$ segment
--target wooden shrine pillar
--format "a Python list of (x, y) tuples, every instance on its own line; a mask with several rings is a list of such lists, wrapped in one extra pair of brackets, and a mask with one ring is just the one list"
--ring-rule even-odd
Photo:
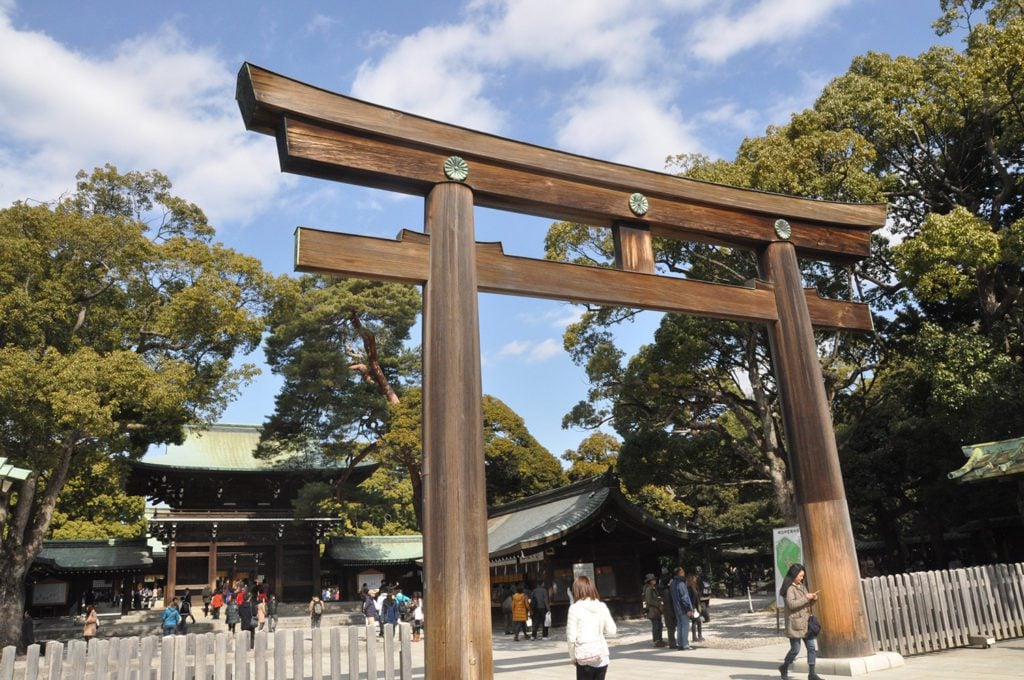
[(814, 612), (822, 621), (819, 656), (837, 658), (869, 656), (873, 654), (860, 587), (858, 563), (830, 412), (795, 248), (791, 242), (770, 243), (760, 254), (760, 275), (774, 287), (778, 321), (768, 326), (775, 377), (779, 387), (795, 497), (799, 518), (809, 589), (821, 592)]
[(210, 544), (208, 559), (207, 581), (207, 585), (213, 588), (217, 579), (217, 570), (218, 548), (216, 539), (214, 538)]
[(278, 601), (283, 600), (283, 587), (284, 571), (283, 546), (281, 542), (282, 538), (279, 536), (274, 545), (274, 574), (273, 591)]
[(164, 604), (167, 605), (171, 603), (175, 595), (176, 585), (177, 563), (177, 549), (176, 545), (173, 541), (169, 547), (167, 553), (167, 579), (164, 590)]
[(451, 182), (434, 185), (425, 199), (425, 230), (429, 235), (429, 273), (424, 289), (423, 354), (423, 535), (426, 620), (430, 621), (430, 634), (426, 636), (425, 675), (429, 678), (457, 678), (464, 680), (492, 677), (492, 643), (490, 613), (486, 497), (484, 470), (482, 401), (476, 258), (472, 191), (467, 185)]

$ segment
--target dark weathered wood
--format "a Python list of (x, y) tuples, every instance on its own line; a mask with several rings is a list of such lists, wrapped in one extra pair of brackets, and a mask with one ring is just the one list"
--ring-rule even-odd
[[(772, 224), (779, 217), (791, 221), (794, 242), (803, 254), (845, 262), (868, 255), (869, 232), (884, 225), (886, 206), (815, 201), (695, 181), (551, 150), (417, 117), (322, 90), (247, 64), (239, 72), (237, 98), (248, 129), (277, 135), (284, 170), (425, 196), (434, 182), (443, 181), (442, 164), (449, 155), (460, 154), (470, 163), (470, 182), (479, 205), (608, 227), (616, 220), (639, 221), (650, 226), (653, 235), (758, 247), (773, 240)], [(639, 219), (628, 210), (628, 195), (643, 192), (650, 201), (650, 211)]]
[[(777, 319), (772, 286), (762, 280), (748, 287), (734, 286), (504, 255), (500, 244), (476, 243), (476, 262), (479, 291), (689, 314), (740, 321), (770, 323)], [(296, 270), (359, 278), (367, 278), (423, 285), (428, 278), (429, 236), (403, 229), (397, 241), (304, 228), (296, 231)], [(814, 327), (818, 329), (872, 331), (872, 322), (868, 307), (864, 304), (822, 299), (813, 288), (804, 292)]]
[(872, 653), (859, 582), (859, 569), (833, 429), (796, 252), (792, 244), (778, 241), (762, 251), (759, 264), (761, 276), (774, 285), (778, 322), (768, 327), (774, 372), (779, 386), (795, 498), (801, 521), (802, 538), (811, 587), (821, 593), (816, 609), (822, 620), (821, 651), (824, 657), (847, 657), (866, 656)]
[(655, 274), (655, 266), (652, 241), (650, 230), (645, 227), (623, 223), (617, 223), (612, 226), (612, 230), (615, 252), (615, 267), (619, 270), (650, 274)]
[(425, 639), (425, 676), (431, 678), (490, 679), (492, 670), (486, 495), (484, 468), (482, 392), (472, 192), (466, 186), (454, 183), (438, 184), (426, 198), (425, 225), (430, 237), (429, 275), (424, 291), (423, 351), (423, 489), (424, 586), (427, 594), (425, 617), (431, 627)]
[[(650, 210), (640, 219), (629, 210), (628, 196), (637, 189), (611, 185), (588, 178), (545, 174), (537, 170), (474, 157), (468, 158), (470, 174), (466, 181), (473, 189), (476, 205), (609, 228), (619, 220), (647, 225), (653, 235), (680, 240), (703, 241), (756, 249), (776, 239), (774, 224), (780, 213), (761, 214), (725, 205), (699, 203), (667, 195), (648, 194)], [(424, 196), (436, 182), (444, 181), (443, 165), (451, 150), (410, 146), (289, 117), (283, 119), (278, 131), (278, 146), (282, 169), (289, 172)], [(852, 228), (788, 217), (793, 229), (791, 240), (804, 257), (846, 262), (867, 256), (871, 226)]]

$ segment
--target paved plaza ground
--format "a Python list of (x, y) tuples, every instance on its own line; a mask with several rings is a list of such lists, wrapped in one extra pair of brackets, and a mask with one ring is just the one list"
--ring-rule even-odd
[[(776, 630), (775, 615), (762, 611), (750, 615), (746, 601), (734, 600), (713, 600), (712, 605), (712, 621), (704, 627), (705, 642), (694, 644), (695, 649), (687, 652), (651, 647), (649, 623), (641, 621), (628, 621), (620, 623), (618, 636), (611, 643), (611, 662), (607, 677), (634, 680), (672, 678), (691, 680), (767, 680), (780, 677), (777, 669), (788, 648), (788, 642)], [(871, 674), (880, 680), (941, 680), (985, 678), (1019, 680), (1024, 677), (1024, 638), (999, 643), (988, 649), (961, 649), (905, 658), (905, 667)], [(494, 658), (495, 676), (507, 676), (516, 673), (527, 673), (530, 680), (570, 680), (575, 677), (569, 662), (563, 629), (556, 629), (548, 642), (516, 642), (496, 630)], [(414, 650), (414, 661), (422, 657), (422, 650)], [(807, 674), (791, 673), (793, 677), (802, 680)], [(766, 604), (763, 598), (757, 605)]]
[[(682, 678), (686, 680), (768, 680), (779, 677), (777, 669), (789, 645), (776, 626), (775, 614), (767, 610), (769, 598), (761, 597), (753, 600), (754, 614), (746, 600), (712, 599), (712, 619), (704, 628), (705, 641), (694, 644), (694, 650), (686, 652), (652, 646), (649, 622), (642, 620), (619, 621), (619, 635), (611, 640), (611, 662), (608, 679), (654, 680), (664, 678)], [(988, 649), (971, 648), (907, 657), (904, 667), (871, 674), (880, 680), (957, 680), (982, 678), (1019, 680), (1024, 677), (1024, 638), (1000, 642)], [(571, 680), (576, 676), (569, 662), (563, 628), (554, 628), (548, 640), (515, 640), (498, 629), (494, 631), (494, 673), (497, 678), (526, 674), (529, 680)], [(138, 630), (138, 625), (124, 621), (122, 631), (117, 624), (105, 628), (106, 636), (152, 634), (156, 630)], [(414, 678), (424, 679), (424, 644), (420, 642), (412, 645)], [(294, 630), (307, 627), (308, 618), (295, 614), (282, 619), (282, 627)], [(348, 606), (341, 602), (329, 625), (346, 624)], [(213, 621), (203, 619), (199, 610), (200, 629), (207, 628)], [(794, 673), (792, 677), (803, 680), (807, 673)], [(213, 630), (222, 630), (222, 622), (218, 621)], [(381, 640), (376, 640), (379, 652), (383, 652)], [(838, 677), (821, 673), (826, 678)]]

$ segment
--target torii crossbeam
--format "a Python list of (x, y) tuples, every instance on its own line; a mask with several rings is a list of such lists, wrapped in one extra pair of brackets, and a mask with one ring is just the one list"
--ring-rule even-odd
[[(483, 291), (650, 309), (766, 324), (782, 401), (791, 468), (806, 557), (816, 587), (824, 593), (818, 612), (823, 621), (822, 656), (865, 656), (872, 653), (859, 585), (858, 566), (833, 431), (812, 328), (871, 331), (870, 315), (864, 305), (824, 299), (803, 289), (797, 257), (850, 263), (867, 256), (871, 231), (884, 225), (886, 206), (819, 202), (704, 183), (554, 151), (402, 113), (315, 88), (245, 63), (238, 76), (237, 99), (247, 128), (276, 136), (283, 171), (425, 196), (425, 233), (403, 232), (398, 241), (299, 229), (296, 236), (296, 269), (337, 275), (407, 282), (424, 286), (423, 360), (424, 402), (423, 516), (425, 597), (430, 633), (426, 638), (426, 673), (433, 680), (491, 678), (492, 668), (477, 293)], [(611, 228), (616, 242), (616, 270), (504, 256), (499, 245), (475, 243), (473, 210), (476, 205)], [(655, 275), (651, 236), (711, 242), (757, 251), (761, 279), (744, 286), (726, 286)], [(449, 596), (453, 583), (460, 597)]]

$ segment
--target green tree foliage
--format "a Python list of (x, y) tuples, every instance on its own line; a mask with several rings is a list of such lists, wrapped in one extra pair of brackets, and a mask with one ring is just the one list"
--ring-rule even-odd
[(522, 418), (502, 401), (489, 395), (483, 395), (483, 406), (485, 471), (488, 506), (509, 502), (560, 486), (566, 483), (565, 475), (557, 459), (530, 434)]
[[(378, 488), (375, 493), (343, 497), (345, 475), (340, 476), (326, 507), (353, 513), (352, 532), (415, 531), (422, 506), (422, 415), (419, 352), (405, 346), (422, 305), (417, 287), (388, 283), (307, 276), (290, 283), (275, 302), (270, 318), (271, 331), (266, 343), (268, 364), (286, 380), (276, 400), (275, 412), (264, 425), (260, 455), (274, 455), (283, 450), (305, 450), (351, 466), (365, 460), (380, 463), (381, 469), (362, 486)], [(500, 401), (485, 395), (483, 406), (488, 502), (504, 502), (556, 486), (565, 480), (557, 460), (530, 436), (521, 418)], [(394, 506), (407, 501), (416, 520)], [(383, 494), (382, 489), (390, 482), (399, 486)]]
[[(941, 33), (958, 27), (968, 31), (962, 51), (937, 46), (914, 58), (871, 53), (855, 59), (848, 73), (828, 85), (812, 112), (830, 129), (852, 129), (875, 150), (870, 170), (879, 177), (890, 202), (896, 243), (878, 245), (871, 261), (877, 307), (892, 309), (891, 318), (881, 319), (875, 379), (837, 404), (845, 469), (854, 471), (859, 483), (847, 485), (855, 512), (886, 543), (898, 569), (906, 556), (903, 537), (931, 535), (937, 562), (946, 558), (942, 529), (962, 525), (968, 518), (1004, 515), (1012, 506), (1006, 485), (992, 485), (979, 495), (976, 488), (953, 485), (944, 475), (962, 464), (961, 445), (1019, 435), (1024, 432), (1022, 319), (1024, 200), (1024, 4), (1012, 1), (942, 1)], [(909, 490), (901, 499), (878, 502), (883, 491)], [(880, 440), (880, 433), (891, 433), (899, 448)]]
[(233, 358), (258, 346), (263, 328), (263, 302), (273, 284), (256, 261), (213, 242), (213, 230), (198, 207), (172, 195), (170, 182), (157, 171), (121, 173), (109, 165), (88, 175), (80, 172), (76, 193), (52, 205), (17, 203), (0, 214), (0, 455), (33, 472), (26, 481), (0, 497), (0, 574), (0, 644), (15, 644), (20, 634), (24, 576), (48, 532), (59, 495), (68, 481), (105, 459), (140, 455), (154, 442), (181, 442), (185, 425), (200, 425), (213, 419), (255, 370), (250, 365), (233, 366)]
[(86, 465), (68, 481), (58, 497), (50, 528), (50, 539), (86, 539), (131, 538), (144, 536), (149, 528), (145, 515), (145, 497), (125, 495), (124, 488), (125, 467), (121, 460), (102, 457), (90, 465)]
[(569, 480), (573, 482), (609, 472), (615, 472), (618, 455), (621, 443), (617, 438), (607, 433), (598, 431), (591, 434), (582, 441), (576, 450), (566, 450), (560, 458), (570, 464), (567, 474)]
[[(1015, 0), (957, 2), (945, 0), (940, 30), (961, 26), (969, 31), (963, 51), (938, 46), (915, 58), (869, 53), (854, 60), (848, 72), (828, 85), (812, 109), (794, 115), (788, 124), (769, 128), (764, 136), (745, 140), (732, 162), (691, 155), (669, 157), (669, 166), (693, 178), (823, 199), (890, 202), (892, 222), (889, 234), (874, 238), (871, 258), (849, 271), (805, 262), (804, 279), (830, 298), (862, 298), (887, 315), (876, 317), (877, 338), (819, 335), (819, 346), (828, 396), (836, 401), (843, 453), (854, 468), (864, 451), (851, 448), (873, 440), (863, 429), (887, 430), (886, 424), (869, 419), (905, 411), (875, 408), (875, 400), (917, 397), (908, 413), (931, 411), (947, 420), (917, 419), (917, 441), (936, 454), (930, 472), (960, 465), (959, 443), (1020, 433), (1020, 393), (1022, 264), (1024, 109), (1024, 7)], [(701, 468), (690, 443), (712, 430), (729, 442), (725, 456), (743, 467), (722, 466), (735, 480), (769, 480), (777, 510), (787, 516), (784, 445), (763, 336), (755, 329), (736, 324), (700, 322), (699, 327), (666, 316), (653, 344), (627, 360), (610, 342), (609, 328), (632, 317), (630, 310), (593, 309), (566, 334), (566, 345), (591, 378), (592, 392), (567, 417), (565, 423), (591, 427), (612, 421), (624, 441), (619, 463), (625, 480), (639, 451), (643, 462), (658, 447), (674, 453), (673, 464), (692, 470)], [(734, 284), (754, 274), (752, 258), (729, 250), (655, 240), (655, 258), (661, 272)], [(562, 223), (549, 230), (548, 257), (608, 267), (611, 260), (611, 240), (603, 230)], [(934, 496), (915, 494), (907, 527), (941, 515)], [(991, 418), (992, 397), (1006, 417)], [(676, 487), (687, 503), (697, 498)]]

